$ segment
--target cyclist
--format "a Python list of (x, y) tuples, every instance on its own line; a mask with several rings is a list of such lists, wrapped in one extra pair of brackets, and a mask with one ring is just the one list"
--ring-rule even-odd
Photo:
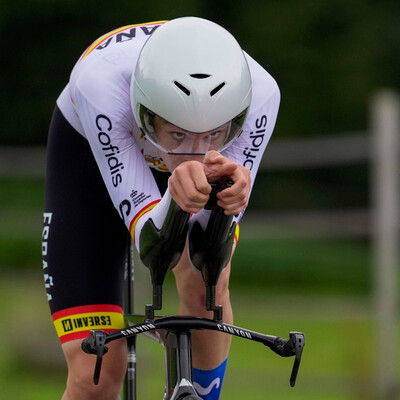
[[(151, 238), (143, 233), (150, 220), (160, 234), (169, 234), (165, 228), (171, 204), (177, 204), (184, 211), (191, 213), (187, 243), (191, 240), (190, 228), (197, 221), (205, 230), (211, 213), (203, 209), (209, 198), (212, 180), (230, 179), (234, 184), (218, 194), (218, 203), (226, 215), (233, 215), (233, 223), (238, 223), (246, 207), (259, 164), (275, 125), (281, 96), (276, 82), (259, 64), (243, 51), (230, 33), (209, 21), (192, 16), (172, 20), (126, 26), (104, 35), (87, 48), (74, 67), (69, 82), (57, 100), (49, 132), (43, 243), (43, 263), (48, 301), (68, 366), (68, 379), (63, 399), (115, 399), (118, 395), (125, 371), (126, 347), (122, 341), (111, 342), (109, 354), (105, 357), (99, 386), (92, 384), (93, 358), (83, 353), (79, 345), (90, 329), (115, 330), (123, 327), (122, 292), (126, 247), (131, 236), (140, 253), (146, 248), (152, 248)], [(218, 399), (224, 374), (231, 336), (215, 332), (195, 332), (193, 336), (193, 359), (195, 388), (204, 399)], [(173, 269), (180, 298), (179, 314), (210, 317), (204, 306), (204, 283), (188, 251), (170, 244), (171, 257), (176, 257), (177, 266)], [(224, 322), (233, 323), (228, 287), (230, 268), (230, 259), (217, 282), (216, 301), (224, 307)], [(157, 248), (151, 257), (157, 257)]]

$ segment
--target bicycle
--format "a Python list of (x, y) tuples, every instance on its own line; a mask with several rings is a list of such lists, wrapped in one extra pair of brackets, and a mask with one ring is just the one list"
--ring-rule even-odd
[[(164, 400), (201, 400), (194, 387), (192, 376), (191, 343), (191, 330), (213, 330), (244, 339), (258, 342), (263, 344), (282, 357), (295, 357), (290, 379), (290, 386), (294, 386), (296, 381), (306, 337), (303, 333), (294, 331), (289, 333), (289, 339), (284, 339), (276, 336), (259, 333), (240, 327), (224, 323), (222, 307), (215, 304), (215, 289), (219, 274), (223, 267), (220, 263), (206, 262), (202, 274), (206, 284), (206, 309), (213, 312), (213, 319), (194, 317), (172, 316), (155, 316), (155, 310), (162, 310), (162, 284), (165, 278), (168, 268), (161, 271), (150, 269), (153, 289), (153, 304), (145, 306), (145, 315), (136, 315), (133, 311), (133, 299), (132, 276), (133, 272), (132, 251), (128, 253), (127, 295), (125, 313), (126, 328), (109, 333), (99, 330), (92, 330), (89, 337), (83, 340), (82, 348), (87, 354), (96, 354), (96, 361), (93, 379), (94, 383), (98, 385), (103, 357), (107, 352), (107, 343), (124, 338), (128, 344), (128, 364), (124, 390), (125, 400), (136, 400), (136, 335), (143, 334), (149, 336), (164, 346), (166, 358), (166, 371)], [(231, 226), (232, 217), (228, 217), (223, 214), (223, 210), (216, 205), (215, 193), (220, 190), (217, 184), (212, 183), (213, 190), (206, 208), (213, 210), (212, 217), (216, 227), (208, 239), (212, 243), (216, 235), (224, 235)], [(215, 259), (215, 254), (210, 254)]]

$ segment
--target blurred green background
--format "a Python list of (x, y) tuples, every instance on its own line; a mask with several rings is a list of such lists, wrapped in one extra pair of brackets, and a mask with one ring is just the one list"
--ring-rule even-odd
[[(0, 6), (0, 40), (3, 57), (0, 66), (1, 104), (0, 165), (0, 398), (48, 400), (62, 397), (66, 371), (46, 302), (41, 265), (41, 232), (44, 180), (42, 151), (54, 102), (66, 83), (73, 65), (87, 46), (103, 33), (122, 25), (191, 15), (208, 18), (224, 26), (234, 34), (244, 49), (272, 74), (281, 88), (282, 101), (278, 120), (270, 148), (280, 141), (327, 137), (344, 137), (353, 131), (366, 133), (369, 128), (369, 107), (371, 96), (383, 86), (400, 91), (400, 3), (396, 0), (311, 1), (209, 0), (106, 1), (4, 0)], [(285, 336), (292, 330), (303, 330), (308, 337), (297, 386), (293, 390), (288, 384), (292, 361), (282, 359), (253, 343), (234, 339), (222, 399), (375, 399), (376, 332), (369, 213), (371, 203), (369, 163), (363, 160), (335, 167), (268, 169), (259, 172), (246, 217), (242, 222), (240, 239), (233, 265), (231, 292), (236, 324), (254, 330)], [(152, 399), (162, 392), (163, 356), (160, 349), (145, 341), (139, 354), (141, 365), (139, 391), (144, 399)], [(167, 311), (173, 312), (177, 297), (169, 279), (165, 303)], [(19, 148), (17, 168), (8, 158)], [(394, 389), (391, 399), (400, 398)], [(159, 370), (154, 381), (154, 371)]]

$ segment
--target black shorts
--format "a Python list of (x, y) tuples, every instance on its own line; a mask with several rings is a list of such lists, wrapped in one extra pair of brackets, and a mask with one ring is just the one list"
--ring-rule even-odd
[[(122, 304), (124, 269), (130, 235), (119, 214), (113, 205), (87, 140), (80, 135), (66, 120), (57, 106), (52, 117), (48, 140), (43, 239), (42, 253), (47, 295), (56, 329), (62, 343), (70, 340), (87, 337), (90, 329), (116, 330), (123, 327)], [(169, 174), (152, 170), (161, 192), (165, 191)]]

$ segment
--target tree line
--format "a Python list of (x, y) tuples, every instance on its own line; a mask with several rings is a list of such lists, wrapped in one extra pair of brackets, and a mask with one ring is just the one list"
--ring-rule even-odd
[(1, 98), (0, 116), (1, 128), (0, 145), (45, 144), (49, 122), (56, 98), (66, 83), (73, 65), (88, 45), (104, 33), (122, 25), (193, 15), (211, 19), (231, 31), (244, 49), (275, 77), (281, 89), (282, 101), (275, 134), (282, 138), (319, 135), (366, 128), (368, 121), (368, 100), (375, 90), (383, 86), (400, 89), (400, 75), (397, 70), (400, 63), (400, 6), (397, 0), (382, 0), (378, 2), (363, 0), (331, 0), (327, 1), (305, 0), (268, 1), (254, 0), (219, 1), (181, 0), (128, 1), (108, 2), (101, 0), (94, 2), (39, 0), (5, 0), (0, 15), (0, 39), (2, 54), (0, 66)]

